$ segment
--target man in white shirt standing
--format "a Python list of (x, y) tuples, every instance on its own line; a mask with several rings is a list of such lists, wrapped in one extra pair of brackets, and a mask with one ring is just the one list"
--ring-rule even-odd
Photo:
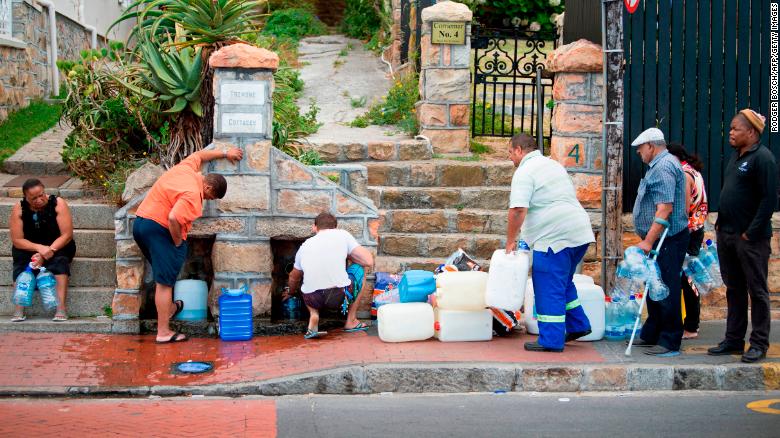
[[(344, 330), (350, 332), (365, 331), (369, 326), (356, 318), (358, 297), (362, 288), (365, 272), (363, 267), (368, 268), (373, 265), (373, 256), (367, 249), (360, 245), (352, 235), (344, 230), (337, 229), (337, 220), (332, 214), (323, 212), (314, 219), (313, 230), (316, 234), (305, 241), (296, 254), (293, 270), (289, 273), (288, 286), (283, 299), (297, 292), (299, 285), (303, 296), (303, 300), (310, 314), (308, 329), (304, 337), (309, 340), (327, 333), (318, 331), (319, 311), (323, 309), (346, 308), (347, 317)], [(347, 268), (347, 261), (354, 263)]]
[(584, 256), (590, 243), (595, 242), (588, 214), (579, 203), (571, 178), (563, 166), (541, 154), (534, 139), (526, 134), (518, 134), (511, 139), (509, 157), (517, 168), (512, 179), (509, 205), (506, 253), (516, 250), (518, 233), (533, 250), (532, 274), (535, 296), (535, 307), (539, 328), (539, 341), (525, 343), (524, 348), (529, 351), (563, 352), (564, 343), (591, 334), (590, 323), (579, 302), (576, 289), (572, 280), (576, 267)]

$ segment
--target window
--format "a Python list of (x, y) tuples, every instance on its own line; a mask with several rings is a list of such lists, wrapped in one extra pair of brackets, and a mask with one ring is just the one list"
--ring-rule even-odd
[(12, 39), (12, 0), (0, 0), (0, 38), (5, 38)]

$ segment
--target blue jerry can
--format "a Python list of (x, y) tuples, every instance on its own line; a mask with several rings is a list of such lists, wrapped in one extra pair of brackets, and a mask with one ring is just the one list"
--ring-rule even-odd
[(246, 288), (238, 289), (230, 289), (222, 288), (222, 294), (219, 298), (219, 324), (218, 328), (220, 337), (223, 341), (243, 341), (252, 339), (253, 329), (252, 296), (246, 292)]
[(413, 302), (426, 302), (429, 294), (436, 292), (436, 284), (433, 272), (418, 270), (411, 270), (404, 273), (398, 286), (400, 302), (404, 303)]

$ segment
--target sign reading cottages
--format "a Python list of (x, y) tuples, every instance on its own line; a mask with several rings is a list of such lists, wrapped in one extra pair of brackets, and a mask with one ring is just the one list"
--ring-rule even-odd
[(12, 38), (12, 0), (0, 0), (0, 38)]
[(269, 102), (267, 96), (267, 82), (262, 81), (238, 80), (238, 81), (221, 82), (219, 92), (219, 132), (224, 135), (249, 135), (262, 137), (269, 131), (266, 120), (269, 109)]

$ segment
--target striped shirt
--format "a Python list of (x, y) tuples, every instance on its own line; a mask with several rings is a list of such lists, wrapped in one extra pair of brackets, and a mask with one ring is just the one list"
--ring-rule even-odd
[(555, 161), (544, 156), (538, 151), (534, 151), (524, 157), (512, 178), (509, 208), (529, 208), (521, 232), (521, 237), (536, 251), (546, 252), (549, 248), (556, 253), (566, 248), (573, 248), (595, 241), (589, 217), (577, 199), (573, 183), (565, 168)]
[(642, 239), (646, 236), (654, 220), (658, 204), (673, 204), (673, 209), (668, 220), (670, 224), (668, 234), (672, 236), (688, 228), (688, 213), (686, 209), (685, 178), (680, 162), (665, 149), (648, 164), (650, 168), (640, 183), (633, 210), (633, 216), (636, 232)]

